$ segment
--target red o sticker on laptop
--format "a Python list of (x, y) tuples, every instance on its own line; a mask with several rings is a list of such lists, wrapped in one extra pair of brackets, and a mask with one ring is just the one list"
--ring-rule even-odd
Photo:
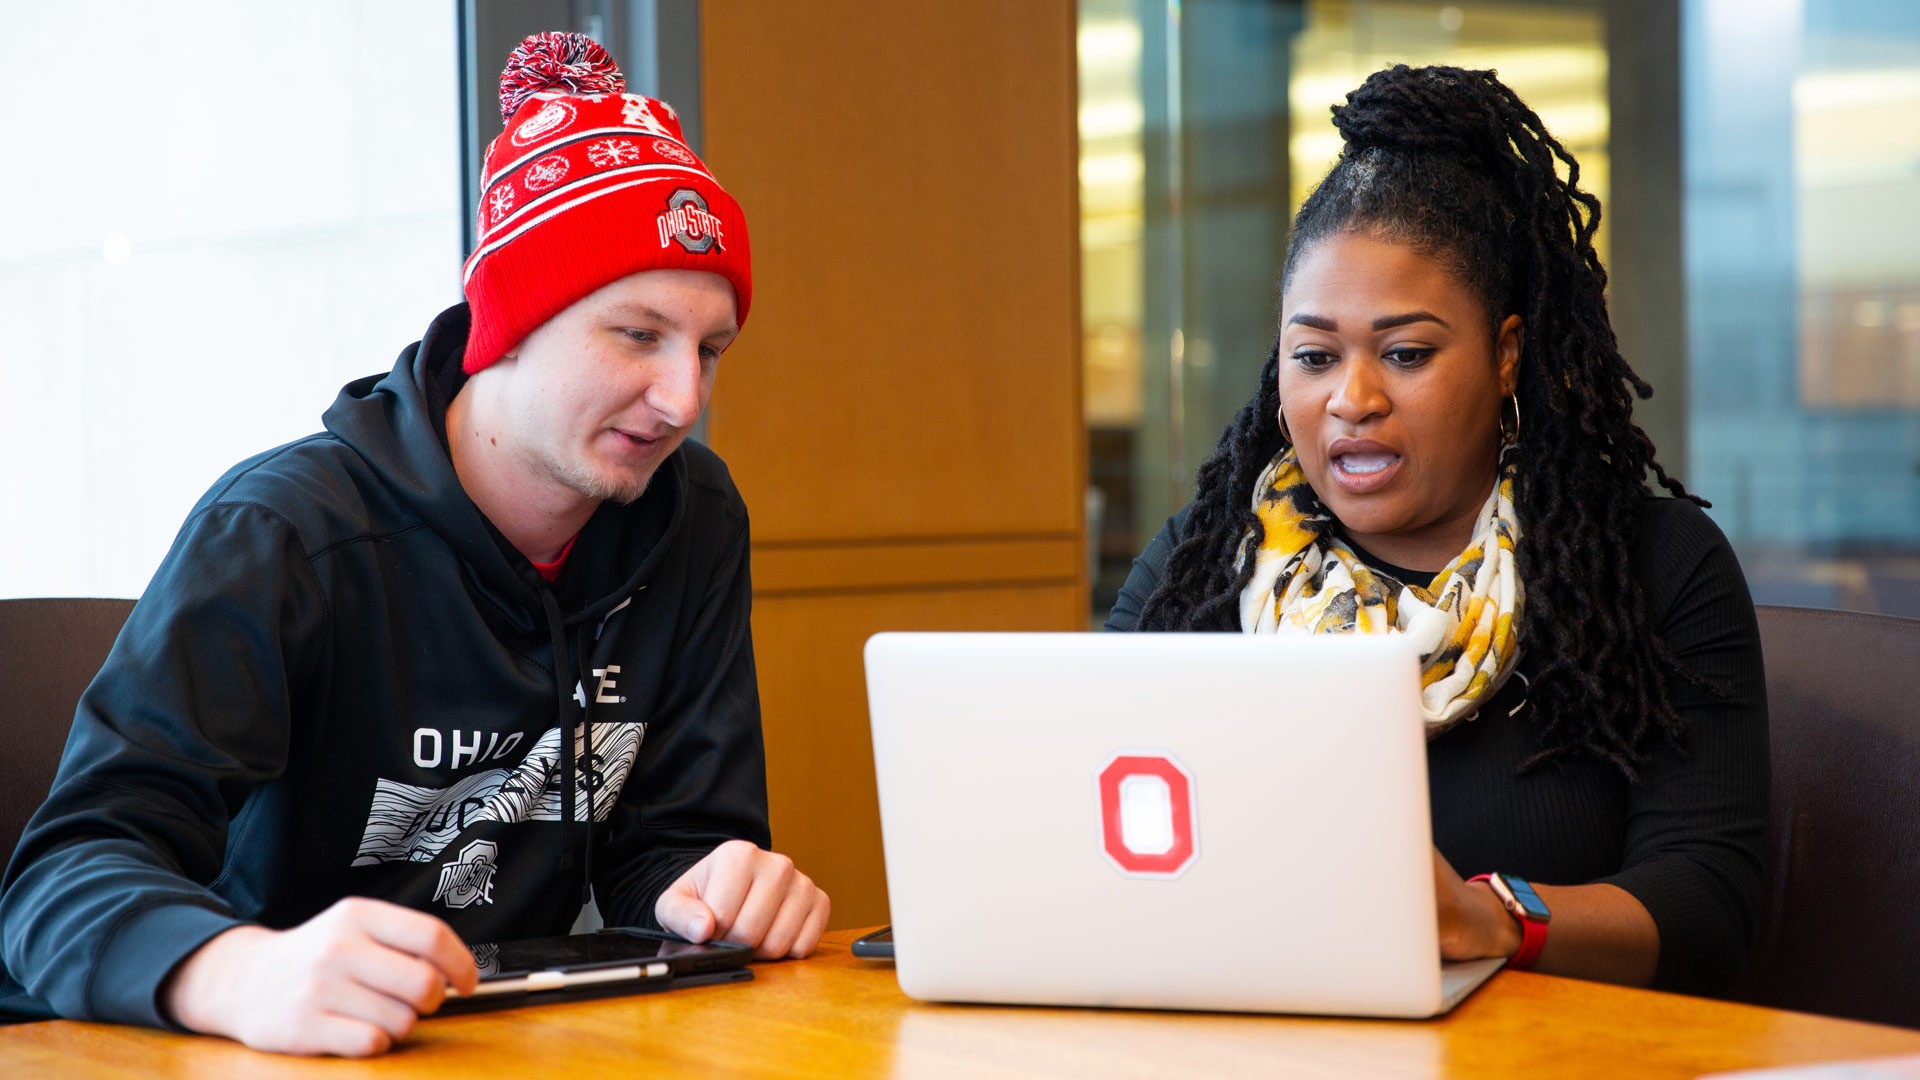
[(1098, 773), (1097, 784), (1103, 855), (1121, 874), (1131, 877), (1170, 879), (1180, 877), (1197, 858), (1197, 819), (1193, 777), (1177, 759), (1166, 753), (1119, 753)]

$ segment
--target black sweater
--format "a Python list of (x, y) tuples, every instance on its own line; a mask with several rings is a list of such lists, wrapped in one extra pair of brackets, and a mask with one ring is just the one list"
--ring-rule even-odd
[[(443, 443), (443, 411), (457, 388), (468, 319), (463, 305), (443, 314), (387, 375), (350, 383), (324, 418), (327, 431), (238, 464), (196, 506), (79, 707), (54, 787), (22, 837), (0, 895), (0, 957), (13, 986), (0, 985), (0, 1011), (160, 1025), (157, 989), (171, 968), (209, 938), (244, 921), (289, 928), (348, 895), (379, 897), (442, 917), (469, 943), (566, 932), (580, 911), (589, 850), (594, 894), (609, 924), (650, 924), (656, 896), (700, 856), (732, 837), (768, 844), (764, 764), (749, 626), (748, 526), (745, 508), (720, 459), (691, 441), (664, 462), (643, 496), (630, 505), (603, 504), (580, 535), (555, 588), (493, 530), (459, 485)], [(590, 720), (593, 749), (568, 734)]]
[[(1765, 687), (1757, 623), (1744, 577), (1725, 537), (1697, 506), (1681, 500), (1649, 498), (1642, 505), (1635, 561), (1652, 628), (1684, 665), (1727, 692), (1721, 697), (1676, 676), (1669, 689), (1688, 734), (1678, 750), (1655, 733), (1642, 748), (1653, 758), (1632, 784), (1610, 763), (1584, 758), (1519, 773), (1519, 764), (1538, 749), (1542, 719), (1527, 702), (1525, 682), (1513, 677), (1472, 721), (1462, 722), (1428, 743), (1428, 770), (1435, 844), (1463, 877), (1498, 870), (1553, 886), (1611, 882), (1645, 905), (1660, 932), (1656, 987), (1689, 992), (1720, 992), (1738, 975), (1751, 944), (1762, 886), (1769, 789)], [(1136, 562), (1107, 623), (1108, 630), (1133, 631), (1185, 522), (1185, 510), (1171, 519)], [(1533, 674), (1523, 641), (1520, 674)]]

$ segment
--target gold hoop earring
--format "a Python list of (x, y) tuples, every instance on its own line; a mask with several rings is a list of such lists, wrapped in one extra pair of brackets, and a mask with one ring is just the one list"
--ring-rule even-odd
[(1290, 446), (1294, 444), (1285, 419), (1284, 410), (1283, 406), (1278, 412), (1277, 416), (1279, 429), (1286, 444)]
[[(1501, 403), (1499, 423), (1503, 449), (1518, 446), (1521, 430), (1520, 409), (1516, 391), (1509, 394)], [(1505, 407), (1508, 401), (1512, 403), (1512, 418), (1510, 426)]]

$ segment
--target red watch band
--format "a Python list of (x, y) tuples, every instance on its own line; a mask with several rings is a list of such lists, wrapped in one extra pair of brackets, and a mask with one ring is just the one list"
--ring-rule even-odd
[[(1521, 925), (1523, 938), (1520, 948), (1507, 962), (1508, 967), (1520, 970), (1530, 970), (1539, 958), (1547, 939), (1548, 923), (1528, 917), (1524, 912), (1508, 907), (1508, 911)], [(1480, 874), (1468, 879), (1468, 883), (1492, 880), (1493, 874)]]

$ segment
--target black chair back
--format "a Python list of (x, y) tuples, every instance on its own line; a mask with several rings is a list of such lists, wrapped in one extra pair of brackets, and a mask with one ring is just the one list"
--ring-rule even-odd
[(60, 760), (80, 695), (99, 670), (135, 602), (119, 599), (34, 598), (0, 600), (0, 723), (4, 724), (6, 747), (0, 754), (0, 858), (10, 856), (29, 818), (46, 797)]
[(1762, 606), (1758, 610), (1769, 697), (1772, 788), (1766, 894), (1752, 960), (1732, 996), (1752, 1003), (1920, 1028), (1920, 620), (1850, 612)]

